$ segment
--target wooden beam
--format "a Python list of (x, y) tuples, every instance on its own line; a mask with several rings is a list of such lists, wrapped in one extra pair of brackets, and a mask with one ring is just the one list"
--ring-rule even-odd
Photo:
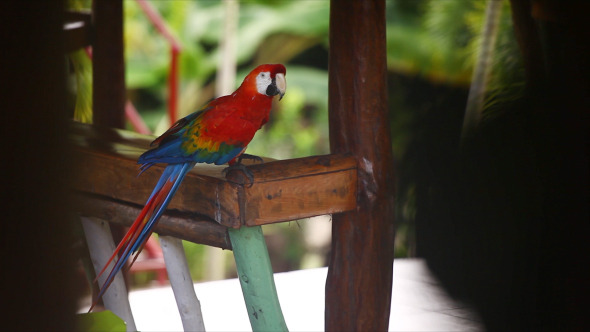
[[(159, 222), (155, 227), (154, 231), (160, 235), (169, 236), (197, 243), (232, 250), (231, 243), (227, 232), (227, 228), (219, 224), (208, 218), (199, 215), (177, 212), (168, 212), (162, 216)], [(126, 204), (120, 201), (115, 201), (99, 196), (78, 193), (73, 200), (75, 206), (74, 210), (81, 216), (94, 217), (124, 226), (130, 226), (141, 211), (141, 205)]]
[(238, 202), (243, 213), (243, 223), (248, 226), (254, 226), (298, 219), (325, 214), (335, 213), (354, 209), (356, 205), (356, 160), (349, 155), (329, 155), (323, 156), (269, 162), (262, 164), (248, 166), (254, 177), (254, 182), (250, 185), (249, 180), (241, 172), (237, 176), (233, 173), (228, 174), (228, 179), (239, 184), (238, 191)]
[(358, 207), (353, 211), (333, 215), (332, 244), (326, 290), (326, 302), (325, 321), (327, 331), (384, 331), (388, 329), (390, 310), (394, 241), (394, 186), (392, 148), (387, 110), (386, 79), (385, 0), (347, 1), (331, 1), (330, 21), (329, 104), (330, 140), (332, 153), (352, 153), (358, 161)]
[(123, 35), (123, 0), (95, 0), (94, 5), (94, 16), (95, 38), (93, 48), (93, 123), (97, 125), (116, 128), (124, 128), (125, 122), (124, 112), (126, 99), (124, 52)]
[[(239, 171), (229, 172), (227, 180), (223, 172), (226, 166), (198, 165), (188, 174), (166, 211), (205, 216), (227, 227), (238, 228), (243, 225), (260, 225), (352, 210), (356, 208), (356, 161), (352, 156), (343, 154), (319, 156), (280, 161), (267, 160), (262, 164), (248, 166), (254, 176), (253, 184)], [(136, 162), (138, 156), (147, 149), (153, 137), (137, 134), (122, 130), (102, 128), (76, 123), (71, 126), (71, 141), (75, 144), (74, 155), (78, 169), (72, 182), (75, 190), (128, 204), (143, 205), (160, 175), (164, 166), (156, 165), (138, 177), (139, 167)]]

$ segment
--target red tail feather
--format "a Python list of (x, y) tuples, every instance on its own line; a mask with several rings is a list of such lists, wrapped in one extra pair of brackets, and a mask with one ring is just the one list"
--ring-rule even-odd
[[(123, 259), (120, 255), (121, 252), (125, 252), (128, 248), (132, 248), (138, 240), (146, 224), (161, 207), (173, 186), (176, 178), (166, 181), (165, 183), (160, 189), (146, 204), (121, 241), (108, 261), (100, 272), (95, 278), (94, 283), (97, 283), (98, 279), (103, 275), (107, 268), (117, 255), (119, 255), (116, 264), (117, 265), (119, 260)], [(127, 268), (131, 267), (143, 249), (150, 234), (146, 235), (137, 249), (133, 259)], [(102, 286), (101, 289), (106, 290), (114, 280), (114, 275), (108, 278)], [(89, 310), (89, 313), (93, 308), (100, 299), (100, 295), (93, 302)]]
[(130, 238), (134, 235), (139, 234), (138, 230), (140, 225), (145, 219), (145, 217), (152, 203), (155, 198), (155, 195), (144, 207), (134, 222), (130, 227), (126, 234), (120, 242), (107, 262), (103, 268), (94, 280), (95, 284), (106, 270), (115, 257), (120, 253), (122, 248), (128, 245)]

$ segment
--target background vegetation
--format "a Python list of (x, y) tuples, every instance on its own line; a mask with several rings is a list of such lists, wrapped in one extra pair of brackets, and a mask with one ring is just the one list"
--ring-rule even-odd
[[(419, 212), (417, 198), (431, 189), (433, 168), (446, 159), (458, 145), (468, 88), (479, 43), (486, 1), (390, 0), (387, 4), (387, 49), (390, 115), (397, 180), (396, 257), (415, 256), (414, 221)], [(288, 92), (283, 100), (275, 105), (270, 121), (256, 136), (248, 148), (249, 153), (282, 159), (329, 153), (328, 130), (328, 52), (329, 0), (274, 1), (257, 0), (240, 2), (237, 35), (237, 87), (248, 70), (260, 63), (284, 63), (287, 67)], [(215, 96), (215, 74), (220, 55), (220, 39), (225, 16), (223, 3), (218, 1), (150, 1), (164, 18), (183, 47), (180, 64), (179, 115), (187, 115)], [(125, 6), (126, 76), (128, 95), (154, 134), (162, 133), (170, 124), (166, 115), (167, 85), (170, 52), (168, 43), (154, 29), (135, 1), (127, 0)], [(522, 80), (521, 64), (512, 30), (508, 4), (504, 5), (492, 80), (486, 104), (493, 106), (497, 101), (510, 98)], [(265, 228), (270, 245), (280, 250), (272, 250), (275, 271), (295, 269), (326, 264), (323, 258), (303, 265), (302, 260), (309, 248), (304, 240), (309, 222), (301, 221)], [(185, 243), (189, 261), (195, 262), (192, 271), (196, 281), (203, 277), (204, 250), (201, 246)], [(75, 65), (78, 82), (88, 76), (83, 71), (84, 66)], [(322, 249), (314, 248), (316, 254), (323, 255), (328, 249), (325, 242)], [(78, 54), (71, 58), (75, 64), (83, 63), (82, 57)], [(75, 105), (78, 111), (88, 104), (78, 100)], [(84, 1), (71, 1), (76, 6)], [(78, 84), (78, 93), (84, 89)]]

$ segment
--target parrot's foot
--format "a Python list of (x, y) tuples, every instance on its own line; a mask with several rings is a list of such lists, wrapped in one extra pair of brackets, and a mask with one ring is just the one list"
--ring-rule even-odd
[(223, 170), (222, 173), (227, 176), (228, 172), (234, 170), (241, 170), (248, 179), (250, 181), (249, 186), (250, 188), (254, 182), (254, 177), (252, 171), (247, 168), (246, 166), (242, 164), (242, 160), (248, 159), (253, 161), (262, 163), (263, 159), (258, 156), (247, 154), (241, 154), (236, 160), (236, 162)]
[(254, 181), (254, 177), (252, 171), (248, 169), (245, 165), (241, 164), (239, 161), (234, 164), (224, 169), (223, 169), (222, 173), (226, 176), (231, 171), (235, 170), (239, 170), (243, 172), (244, 174), (248, 179), (250, 181), (249, 186), (250, 187), (253, 185)]

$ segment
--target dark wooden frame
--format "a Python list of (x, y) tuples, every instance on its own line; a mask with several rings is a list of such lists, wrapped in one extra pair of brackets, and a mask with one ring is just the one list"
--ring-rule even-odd
[(354, 211), (333, 215), (332, 246), (326, 290), (326, 330), (333, 331), (383, 331), (388, 329), (390, 312), (394, 242), (394, 187), (392, 149), (387, 109), (386, 76), (385, 1), (379, 0), (357, 1), (335, 1), (331, 2), (330, 17), (329, 101), (330, 143), (333, 153), (352, 153), (358, 162), (358, 181), (357, 206)]

